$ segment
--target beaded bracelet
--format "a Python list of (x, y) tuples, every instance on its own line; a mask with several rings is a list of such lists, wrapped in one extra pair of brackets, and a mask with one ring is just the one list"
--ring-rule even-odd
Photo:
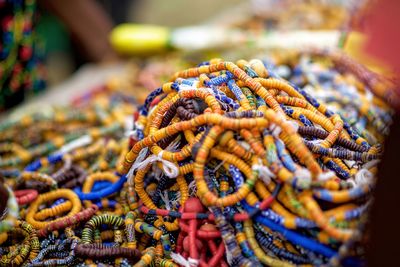
[[(78, 133), (72, 133), (62, 137), (58, 138), (53, 141), (48, 142), (44, 144), (41, 144), (27, 152), (31, 156), (22, 158), (19, 156), (13, 157), (3, 161), (4, 160), (0, 161), (0, 166), (4, 167), (7, 166), (13, 166), (18, 165), (22, 163), (26, 163), (28, 161), (32, 158), (40, 156), (47, 153), (52, 152), (61, 147), (67, 143), (75, 141), (82, 135)], [(114, 132), (120, 129), (121, 125), (118, 121), (115, 123), (105, 127), (98, 128), (94, 128), (87, 132), (82, 136), (96, 139), (100, 137), (100, 136), (109, 134)]]
[[(78, 240), (74, 240), (66, 239), (61, 244), (57, 245), (50, 245), (41, 250), (37, 257), (32, 260), (30, 265), (28, 266), (42, 266), (63, 265), (72, 265), (75, 259), (75, 249), (78, 243)], [(60, 251), (63, 251), (68, 243), (71, 243), (70, 248), (71, 248), (71, 252), (70, 252), (66, 255), (60, 255)], [(44, 260), (45, 255), (51, 253), (51, 252), (56, 253), (56, 255), (52, 254), (58, 258), (55, 258)], [(63, 259), (62, 256), (66, 256)]]
[(104, 215), (96, 216), (92, 217), (85, 225), (85, 227), (82, 233), (82, 243), (84, 244), (88, 244), (92, 243), (93, 239), (93, 231), (99, 226), (104, 223), (107, 224), (112, 225), (116, 228), (124, 226), (124, 220), (121, 218), (113, 215), (105, 214)]
[(102, 244), (78, 244), (75, 248), (75, 252), (77, 256), (95, 258), (99, 259), (113, 257), (120, 257), (122, 256), (134, 261), (137, 262), (141, 256), (141, 253), (136, 249), (132, 249), (120, 247), (109, 247)]
[[(66, 189), (58, 189), (45, 194), (41, 194), (30, 206), (26, 215), (26, 221), (34, 227), (39, 230), (45, 227), (51, 223), (48, 221), (39, 221), (35, 219), (35, 215), (40, 205), (47, 202), (61, 198), (68, 199), (70, 202), (72, 207), (71, 207), (70, 211), (67, 216), (71, 216), (77, 214), (81, 209), (81, 203), (77, 195), (73, 191)], [(49, 211), (45, 217), (54, 216), (59, 212), (57, 211)], [(59, 217), (54, 221), (59, 221), (65, 219), (64, 217)]]
[(14, 195), (16, 196), (18, 205), (23, 205), (31, 202), (37, 198), (38, 196), (38, 192), (35, 190), (30, 189), (26, 190), (20, 190), (14, 191)]
[[(119, 147), (115, 141), (107, 141), (98, 137), (120, 140), (123, 134), (121, 125), (124, 121), (124, 115), (132, 114), (132, 108), (123, 107), (124, 111), (120, 110), (121, 105), (114, 106), (118, 101), (113, 100), (108, 102), (103, 102), (93, 109), (89, 107), (80, 110), (56, 109), (52, 115), (39, 112), (25, 116), (18, 120), (10, 119), (1, 124), (2, 132), (0, 136), (0, 153), (7, 155), (0, 160), (0, 166), (15, 166), (14, 171), (10, 169), (2, 171), (7, 179), (7, 184), (14, 189), (21, 189), (16, 191), (20, 204), (26, 203), (27, 210), (23, 207), (19, 215), (20, 218), (33, 222), (38, 230), (42, 243), (40, 256), (25, 264), (35, 266), (66, 265), (74, 264), (82, 260), (75, 255), (74, 250), (78, 240), (70, 226), (80, 233), (80, 222), (88, 221), (99, 210), (97, 206), (92, 206), (88, 209), (81, 211), (81, 202), (72, 191), (65, 193), (64, 189), (56, 190), (57, 186), (61, 188), (74, 188), (82, 185), (87, 175), (85, 168), (90, 172), (99, 166), (107, 171), (111, 171), (116, 162), (115, 158), (119, 156)], [(15, 198), (10, 190), (11, 194), (4, 194), (5, 200), (0, 202), (5, 205), (9, 202), (1, 222), (1, 231), (8, 231), (1, 235), (1, 255), (8, 254), (8, 249), (4, 244), (8, 245), (7, 239), (16, 241), (14, 232), (9, 232), (14, 212), (16, 219), (18, 214), (11, 205)], [(108, 201), (93, 201), (103, 208), (114, 207), (119, 210), (118, 197)], [(28, 249), (28, 243), (24, 241), (6, 258), (10, 261), (23, 249), (23, 258)], [(99, 184), (93, 187), (93, 191), (108, 190), (106, 185)], [(117, 187), (111, 191), (117, 192), (124, 182), (123, 178)], [(13, 264), (21, 264), (22, 260), (18, 258)], [(128, 262), (124, 259), (118, 258), (116, 262)], [(105, 166), (103, 161), (110, 161), (111, 165)], [(62, 240), (74, 239), (73, 244)], [(23, 232), (18, 228), (16, 232), (19, 236)], [(29, 132), (23, 136), (18, 132), (25, 132)], [(103, 149), (103, 144), (107, 144), (107, 150)], [(29, 166), (24, 165), (32, 160)], [(16, 143), (8, 142), (14, 139)], [(55, 151), (53, 155), (47, 155)]]
[(55, 221), (47, 225), (43, 228), (38, 231), (37, 233), (39, 237), (43, 237), (47, 235), (50, 232), (66, 228), (77, 224), (81, 222), (86, 221), (92, 217), (98, 210), (98, 208), (96, 205), (92, 205), (92, 206), (84, 210), (79, 212), (72, 216), (68, 216), (66, 219), (60, 220)]
[(108, 196), (116, 192), (121, 189), (123, 185), (126, 181), (126, 176), (122, 175), (119, 180), (112, 184), (112, 186), (103, 189), (96, 192), (86, 193), (80, 191), (79, 188), (74, 190), (74, 191), (78, 196), (81, 200), (93, 200), (100, 199), (104, 197)]
[(12, 249), (10, 251), (7, 255), (2, 255), (0, 260), (0, 264), (4, 266), (11, 265), (21, 265), (25, 261), (27, 257), (31, 260), (35, 258), (39, 251), (39, 241), (34, 228), (29, 224), (23, 221), (16, 221), (16, 227), (11, 231), (16, 232), (21, 229), (23, 235), (25, 236), (25, 240), (23, 242)]

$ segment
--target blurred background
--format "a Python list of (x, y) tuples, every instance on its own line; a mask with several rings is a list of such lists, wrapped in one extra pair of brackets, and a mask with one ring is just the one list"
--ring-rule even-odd
[[(107, 0), (98, 0), (98, 2), (110, 16), (114, 25), (127, 22), (161, 25), (169, 27), (176, 27), (190, 25), (200, 24), (213, 19), (220, 13), (233, 8), (238, 5), (246, 5), (250, 1), (242, 0), (222, 0), (218, 1), (210, 0), (196, 1), (174, 0), (167, 1), (159, 0), (121, 0), (117, 1)], [(44, 42), (46, 57), (45, 63), (48, 71), (48, 83), (50, 87), (58, 84), (67, 78), (82, 65), (91, 61), (82, 53), (80, 53), (78, 44), (74, 43), (73, 38), (64, 24), (56, 15), (39, 6), (40, 17), (38, 21), (37, 30), (40, 37)]]
[[(126, 68), (127, 64), (142, 68), (150, 62), (165, 62), (163, 69), (165, 76), (158, 80), (163, 81), (174, 72), (172, 61), (189, 64), (215, 57), (222, 57), (228, 60), (257, 57), (278, 48), (301, 49), (316, 47), (322, 49), (342, 49), (359, 61), (377, 72), (391, 72), (384, 64), (364, 54), (362, 48), (366, 38), (362, 33), (365, 27), (363, 19), (373, 7), (375, 1), (357, 0), (213, 0), (194, 1), (174, 0), (122, 0), (118, 1), (104, 0), (72, 1), (30, 0), (20, 1), (0, 0), (4, 51), (1, 57), (0, 71), (3, 69), (0, 109), (6, 109), (24, 101), (24, 106), (29, 106), (31, 102), (38, 106), (45, 101), (51, 104), (66, 104), (72, 95), (103, 84), (111, 77), (122, 73)], [(8, 48), (7, 41), (13, 33), (7, 12), (22, 15), (10, 19), (16, 21), (15, 25), (25, 24), (19, 40), (14, 39), (13, 43), (18, 45), (20, 54), (17, 59), (11, 44)], [(26, 51), (24, 44), (32, 44), (33, 55), (20, 64), (17, 62)], [(30, 97), (39, 94), (40, 99)]]
[[(352, 10), (361, 7), (364, 1), (345, 1), (341, 0), (325, 1), (311, 1), (289, 0), (284, 1), (268, 0), (222, 0), (218, 1), (208, 0), (198, 1), (172, 0), (167, 1), (159, 0), (122, 0), (118, 1), (104, 0), (96, 0), (112, 20), (113, 26), (126, 22), (159, 25), (170, 27), (181, 27), (189, 25), (198, 25), (212, 22), (216, 25), (234, 25), (238, 27), (247, 27), (255, 29), (278, 29), (282, 30), (299, 29), (309, 29), (313, 30), (328, 29), (344, 29), (348, 24)], [(37, 27), (37, 31), (40, 38), (44, 43), (45, 55), (45, 62), (48, 72), (48, 86), (54, 86), (63, 81), (84, 64), (92, 61), (80, 47), (60, 18), (39, 4), (39, 17)]]

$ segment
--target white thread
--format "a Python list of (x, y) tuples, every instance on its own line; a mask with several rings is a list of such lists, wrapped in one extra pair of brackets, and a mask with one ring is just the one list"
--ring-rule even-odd
[(93, 141), (92, 137), (89, 135), (85, 135), (72, 141), (66, 144), (59, 149), (56, 153), (57, 154), (61, 153), (64, 154), (69, 152), (77, 148), (88, 145)]
[(132, 165), (127, 174), (127, 178), (128, 184), (132, 186), (134, 185), (133, 176), (134, 170), (133, 165)]
[(180, 136), (179, 136), (164, 149), (171, 152), (175, 152), (178, 151), (178, 148), (180, 144)]
[(181, 193), (179, 192), (177, 192), (175, 196), (175, 198), (171, 199), (170, 200), (171, 205), (173, 208), (177, 208), (179, 206), (181, 197)]
[(138, 156), (135, 161), (134, 164), (138, 164), (139, 162), (143, 161), (146, 156), (146, 155), (148, 151), (148, 147), (143, 148), (139, 153)]
[(188, 261), (190, 265), (190, 267), (197, 267), (199, 265), (199, 261), (196, 259), (190, 258), (189, 256)]
[(223, 167), (223, 164), (227, 161), (225, 160), (224, 160), (218, 164), (213, 170), (214, 174), (219, 168), (221, 168), (222, 165)]
[(157, 105), (156, 105), (152, 107), (149, 112), (148, 115), (149, 116), (152, 114), (157, 107)]
[(189, 261), (185, 259), (182, 255), (177, 253), (171, 252), (171, 257), (174, 262), (182, 266), (186, 267), (190, 267), (190, 265)]
[(344, 162), (350, 169), (354, 167), (356, 163), (356, 161), (348, 160), (343, 160)]
[(168, 194), (168, 193), (169, 192), (165, 191), (159, 195), (164, 202), (167, 210), (171, 210), (170, 201)]
[(148, 149), (146, 146), (145, 148), (141, 148), (143, 149), (139, 152), (138, 156), (135, 161), (132, 165), (127, 174), (127, 176), (128, 184), (133, 185), (133, 174), (136, 169), (138, 164), (143, 161), (148, 151)]
[(266, 166), (260, 165), (261, 164), (256, 164), (252, 166), (252, 170), (254, 171), (258, 171), (259, 175), (259, 176), (263, 181), (267, 186), (271, 181), (271, 178), (274, 178), (275, 176), (270, 169)]
[(194, 180), (190, 182), (188, 186), (189, 191), (189, 195), (191, 196), (195, 196), (197, 191), (196, 182), (195, 180)]
[(355, 180), (356, 184), (360, 186), (365, 185), (371, 184), (372, 180), (373, 182), (374, 175), (367, 169), (362, 168), (357, 172), (355, 176)]
[(317, 139), (315, 140), (313, 140), (307, 141), (315, 145), (320, 145), (322, 141), (323, 140)]
[(152, 171), (154, 178), (158, 181), (160, 180), (163, 174), (163, 172), (157, 165), (153, 165), (152, 167)]
[(163, 152), (162, 150), (158, 155), (152, 155), (143, 161), (138, 163), (133, 169), (135, 170), (137, 169), (141, 170), (145, 168), (149, 164), (151, 164), (158, 161), (162, 163), (164, 173), (170, 178), (174, 178), (178, 176), (179, 172), (179, 170), (177, 166), (173, 163), (169, 161), (162, 158)]
[(317, 179), (320, 181), (326, 181), (336, 176), (334, 172), (330, 171), (326, 172), (323, 172), (318, 175)]

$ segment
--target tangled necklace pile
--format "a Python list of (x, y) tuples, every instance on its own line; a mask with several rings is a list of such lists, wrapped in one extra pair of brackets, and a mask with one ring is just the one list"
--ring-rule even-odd
[[(338, 264), (355, 266), (363, 264), (363, 248), (364, 231), (383, 140), (391, 121), (389, 108), (385, 101), (391, 101), (388, 89), (391, 83), (376, 76), (345, 58), (316, 55), (299, 60), (296, 64), (257, 60), (228, 62), (218, 59), (202, 62), (199, 66), (175, 73), (171, 80), (149, 94), (134, 116), (134, 128), (124, 134), (125, 117), (133, 112), (126, 97), (112, 95), (93, 102), (81, 112), (77, 110), (61, 111), (50, 118), (29, 116), (18, 122), (4, 122), (1, 126), (1, 171), (3, 178), (0, 212), (4, 213), (0, 226), (1, 264), (36, 266), (103, 264), (127, 266), (253, 266), (268, 265), (277, 266)], [(50, 129), (58, 133), (52, 136)]]

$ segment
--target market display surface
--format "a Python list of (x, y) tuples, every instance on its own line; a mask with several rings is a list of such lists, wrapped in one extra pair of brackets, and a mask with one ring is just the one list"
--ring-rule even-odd
[(28, 114), (17, 119), (6, 119), (0, 125), (0, 171), (2, 182), (0, 188), (0, 265), (47, 266), (71, 265), (134, 266), (251, 266), (334, 265), (363, 266), (365, 253), (363, 244), (367, 236), (365, 232), (378, 163), (382, 153), (382, 145), (391, 121), (389, 103), (394, 101), (390, 90), (393, 83), (372, 73), (343, 55), (332, 53), (287, 53), (267, 59), (239, 60), (234, 63), (220, 59), (205, 61), (195, 67), (175, 72), (167, 83), (149, 93), (139, 108), (136, 104), (135, 92), (126, 93), (115, 83), (108, 84), (105, 90), (78, 98), (72, 106)]

